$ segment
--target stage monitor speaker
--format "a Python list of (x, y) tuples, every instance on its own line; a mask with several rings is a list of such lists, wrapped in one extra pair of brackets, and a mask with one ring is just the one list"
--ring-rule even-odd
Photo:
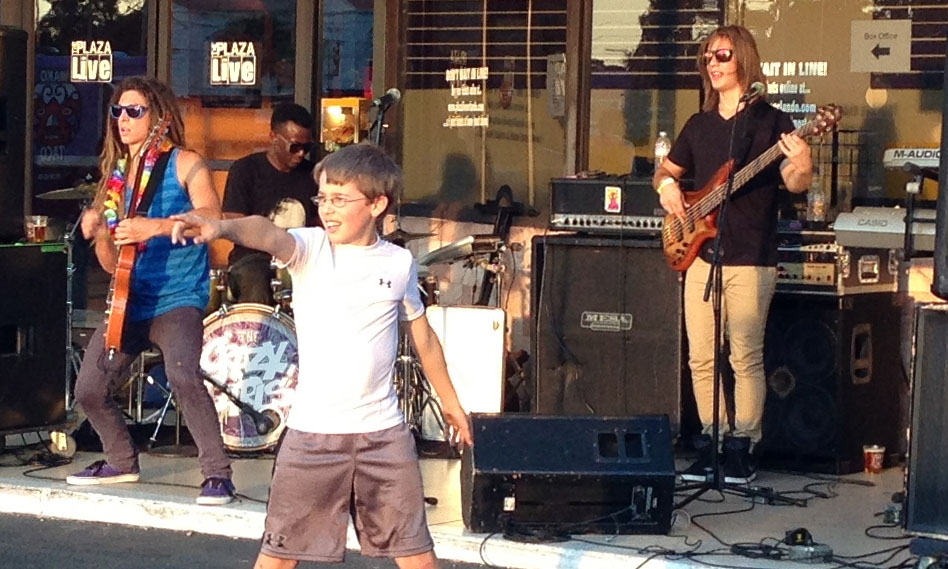
[(461, 471), (462, 515), (465, 527), (476, 532), (528, 533), (540, 527), (572, 533), (644, 534), (666, 534), (670, 529), (675, 477), (670, 428), (667, 416), (655, 415), (626, 418), (562, 417), (527, 415), (490, 415), (474, 414), (472, 418), (475, 446), (463, 450)]
[[(503, 404), (505, 315), (504, 309), (484, 306), (435, 306), (426, 308), (427, 319), (441, 342), (448, 371), (462, 407), (468, 412), (492, 413), (501, 412)], [(438, 405), (424, 405), (422, 421), (422, 440), (445, 441), (442, 418), (433, 411), (440, 408), (440, 400), (432, 387), (428, 385), (432, 398)]]
[(65, 423), (66, 327), (66, 255), (62, 244), (0, 246), (0, 274), (7, 275), (0, 287), (0, 400), (0, 432), (30, 430)]
[(802, 470), (850, 474), (863, 469), (863, 444), (885, 445), (888, 455), (898, 455), (905, 448), (903, 403), (907, 398), (907, 385), (900, 361), (900, 309), (892, 292), (838, 297), (822, 297), (810, 295), (778, 294), (773, 298), (768, 317), (765, 345), (765, 367), (767, 378), (767, 395), (763, 420), (763, 439), (759, 449), (765, 464)]
[(567, 235), (534, 237), (532, 260), (532, 303), (531, 336), (534, 378), (533, 410), (541, 414), (564, 415), (628, 416), (643, 414), (667, 414), (676, 433), (680, 425), (681, 391), (681, 287), (678, 273), (665, 264), (659, 240), (579, 237)]
[(27, 74), (27, 51), (28, 33), (22, 29), (0, 26), (0, 181), (0, 243), (11, 242), (24, 237), (24, 196), (26, 120), (26, 90), (24, 80)]
[[(935, 243), (933, 256), (934, 262), (932, 293), (943, 299), (948, 299), (948, 191), (944, 190), (948, 182), (948, 159), (941, 158), (939, 165), (939, 190), (936, 203)], [(948, 44), (946, 44), (946, 53), (943, 92), (943, 109), (941, 135), (940, 157), (948, 156)]]
[(922, 306), (918, 310), (912, 403), (909, 458), (907, 474), (906, 512), (904, 518), (907, 531), (916, 535), (948, 540), (948, 443), (948, 415), (945, 411), (948, 407), (948, 325), (948, 304)]

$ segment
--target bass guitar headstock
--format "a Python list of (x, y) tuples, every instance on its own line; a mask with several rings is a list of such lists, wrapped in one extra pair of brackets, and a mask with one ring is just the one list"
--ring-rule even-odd
[(823, 105), (819, 106), (816, 114), (806, 125), (806, 130), (803, 135), (820, 135), (830, 132), (836, 128), (842, 117), (842, 111), (840, 107), (836, 105), (831, 104), (829, 105)]

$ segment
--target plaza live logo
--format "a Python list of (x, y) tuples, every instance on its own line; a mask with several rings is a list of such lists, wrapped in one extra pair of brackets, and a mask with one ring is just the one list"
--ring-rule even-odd
[(70, 59), (70, 81), (75, 83), (96, 82), (108, 83), (112, 81), (113, 75), (113, 62), (110, 41), (98, 40), (87, 41), (81, 40), (71, 42)]
[(581, 313), (581, 327), (595, 331), (617, 332), (631, 330), (634, 319), (632, 313), (597, 312), (585, 311)]
[(251, 86), (257, 84), (256, 50), (253, 42), (241, 41), (219, 42), (210, 42), (210, 63), (209, 74), (210, 84), (214, 86), (225, 86), (230, 85)]

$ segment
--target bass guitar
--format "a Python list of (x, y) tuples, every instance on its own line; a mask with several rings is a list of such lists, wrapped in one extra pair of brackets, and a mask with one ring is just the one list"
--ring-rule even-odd
[[(692, 263), (697, 256), (704, 242), (716, 236), (717, 230), (716, 222), (719, 207), (727, 196), (728, 178), (735, 162), (731, 159), (715, 173), (710, 182), (697, 192), (687, 192), (683, 194), (687, 206), (684, 221), (673, 214), (666, 215), (663, 222), (662, 235), (663, 251), (667, 262), (671, 268), (677, 271), (685, 271)], [(836, 105), (820, 106), (817, 113), (813, 118), (792, 132), (802, 137), (820, 134), (832, 130), (841, 118), (841, 110)], [(734, 174), (733, 192), (739, 189), (765, 168), (782, 156), (779, 144), (775, 144)]]

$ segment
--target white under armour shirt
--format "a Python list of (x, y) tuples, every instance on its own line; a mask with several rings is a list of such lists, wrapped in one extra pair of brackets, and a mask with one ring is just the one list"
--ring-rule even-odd
[(398, 320), (415, 320), (425, 313), (417, 285), (417, 269), (411, 252), (381, 239), (371, 246), (331, 245), (323, 228), (300, 228), (288, 231), (296, 241), (295, 251), (286, 265), (292, 277), (294, 317), (298, 339), (299, 367), (298, 384), (287, 423), (290, 428), (310, 433), (337, 434), (374, 432), (392, 427), (403, 421), (392, 380), (398, 340)]

